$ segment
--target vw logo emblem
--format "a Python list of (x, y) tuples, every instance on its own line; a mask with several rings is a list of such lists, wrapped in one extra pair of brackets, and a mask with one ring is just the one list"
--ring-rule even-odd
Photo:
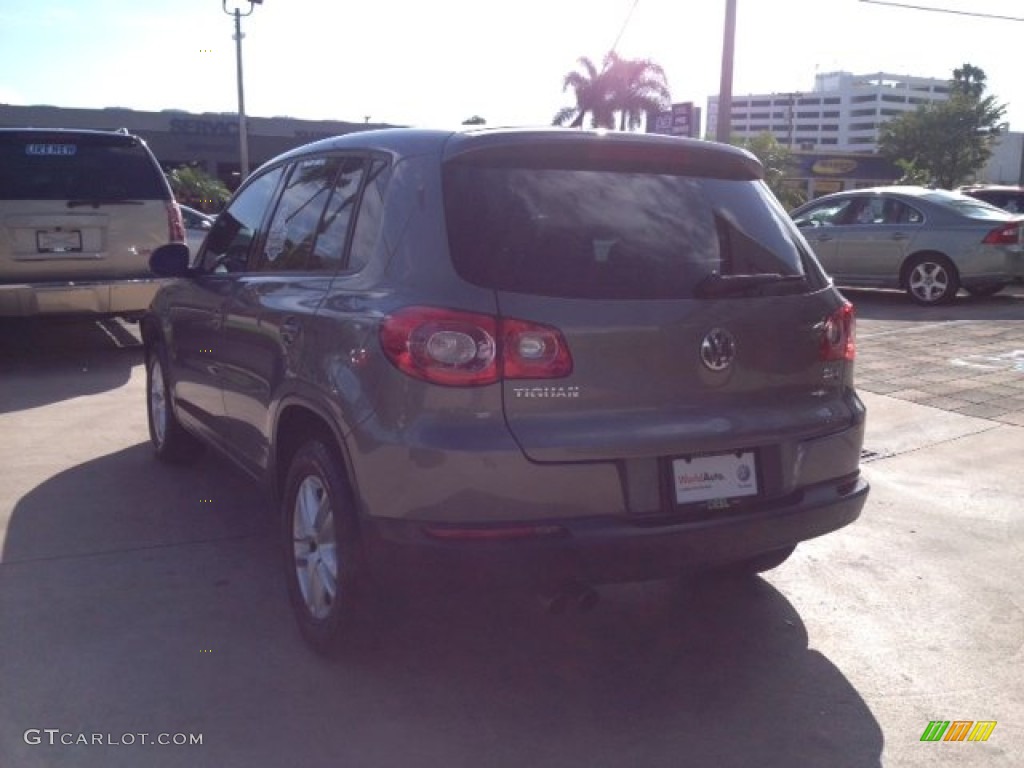
[(701, 343), (700, 356), (703, 363), (710, 370), (718, 372), (723, 371), (730, 367), (735, 357), (736, 351), (736, 345), (735, 340), (731, 333), (723, 329), (715, 328), (708, 332)]

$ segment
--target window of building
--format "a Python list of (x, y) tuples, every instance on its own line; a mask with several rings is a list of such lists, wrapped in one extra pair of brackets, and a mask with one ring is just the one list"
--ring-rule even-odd
[(837, 104), (841, 103), (841, 99), (837, 97), (828, 97), (824, 99), (824, 104), (828, 105), (831, 104)]
[(862, 109), (852, 110), (850, 113), (851, 117), (857, 117), (874, 116), (877, 112), (876, 108), (869, 108), (867, 109)]
[(877, 127), (877, 123), (873, 122), (861, 122), (859, 123), (851, 123), (849, 127), (850, 131), (856, 131), (873, 130)]
[(841, 115), (839, 111), (826, 111), (822, 113), (824, 118), (837, 118)]
[(816, 119), (821, 117), (821, 113), (816, 111), (801, 111), (797, 113), (797, 118), (809, 118)]
[(797, 105), (804, 106), (813, 105), (817, 105), (821, 104), (821, 98), (802, 98), (797, 101)]
[(849, 145), (869, 145), (876, 143), (872, 137), (854, 137), (849, 140)]
[(880, 109), (880, 115), (889, 117), (902, 115), (906, 113), (902, 110), (894, 109), (888, 108), (890, 109)]
[(768, 132), (769, 128), (768, 124), (765, 124), (752, 124), (749, 129), (753, 132)]
[(767, 107), (771, 105), (770, 100), (752, 100), (750, 103), (751, 106), (756, 107)]
[(834, 137), (825, 137), (820, 140), (821, 145), (835, 145), (838, 143), (838, 139)]
[(826, 124), (821, 126), (821, 131), (828, 132), (835, 132), (839, 130), (839, 126), (836, 124)]
[(881, 98), (883, 101), (888, 102), (906, 103), (907, 97), (903, 95), (889, 94), (883, 94)]
[(851, 103), (861, 103), (872, 102), (877, 101), (878, 94), (868, 94), (864, 95), (855, 96), (851, 99)]
[(751, 114), (751, 119), (769, 119), (769, 112), (756, 112)]

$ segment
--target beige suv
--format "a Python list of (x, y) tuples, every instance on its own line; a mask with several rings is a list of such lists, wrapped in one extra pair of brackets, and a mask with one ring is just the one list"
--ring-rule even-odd
[(0, 129), (0, 317), (66, 314), (137, 316), (147, 308), (159, 284), (147, 267), (151, 251), (165, 243), (185, 239), (181, 215), (158, 163), (141, 138), (124, 132), (56, 129)]

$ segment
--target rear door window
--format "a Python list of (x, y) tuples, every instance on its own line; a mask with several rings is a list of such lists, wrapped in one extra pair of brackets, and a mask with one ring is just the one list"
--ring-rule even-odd
[(787, 217), (761, 182), (611, 170), (492, 167), (454, 162), (445, 168), (445, 205), (451, 252), (456, 271), (467, 281), (492, 289), (568, 298), (650, 299), (694, 297), (699, 284), (713, 272), (724, 275), (773, 273), (791, 276), (804, 274), (805, 263)]

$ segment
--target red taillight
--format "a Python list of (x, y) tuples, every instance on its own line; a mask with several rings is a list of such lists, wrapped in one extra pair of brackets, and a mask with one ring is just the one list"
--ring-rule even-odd
[(845, 302), (841, 307), (824, 319), (820, 326), (822, 334), (821, 349), (821, 359), (825, 361), (853, 361), (855, 357), (855, 311), (853, 305)]
[(447, 309), (424, 307), (408, 307), (389, 315), (380, 326), (380, 337), (383, 351), (395, 366), (408, 375), (433, 383), (451, 386), (480, 386), (495, 383), (502, 378), (521, 379), (555, 378), (567, 376), (572, 370), (572, 360), (562, 334), (552, 327), (515, 319), (500, 319), (492, 316)]
[(989, 245), (1017, 245), (1020, 241), (1020, 222), (1014, 222), (1014, 223), (1003, 225), (994, 229), (987, 234), (982, 242)]
[(176, 202), (171, 201), (166, 204), (166, 208), (168, 221), (168, 242), (185, 242), (185, 231), (183, 219), (181, 212)]

